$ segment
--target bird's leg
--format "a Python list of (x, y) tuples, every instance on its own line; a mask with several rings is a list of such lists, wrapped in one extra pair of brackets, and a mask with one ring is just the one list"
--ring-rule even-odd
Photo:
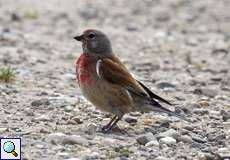
[(117, 117), (116, 114), (110, 121), (109, 123), (102, 127), (103, 132), (104, 131), (107, 130)]
[(113, 128), (117, 123), (120, 119), (121, 120), (122, 117), (117, 117), (116, 121), (115, 119), (114, 122), (109, 126), (108, 127), (106, 130), (106, 132), (110, 131), (112, 128), (113, 130)]

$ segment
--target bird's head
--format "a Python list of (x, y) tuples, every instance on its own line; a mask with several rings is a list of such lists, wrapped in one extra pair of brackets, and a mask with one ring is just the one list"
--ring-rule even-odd
[(111, 43), (108, 37), (102, 32), (98, 30), (92, 29), (87, 29), (89, 30), (85, 30), (82, 35), (74, 37), (75, 40), (83, 42), (82, 43), (83, 52), (86, 53), (96, 56), (104, 56), (112, 54), (112, 48)]

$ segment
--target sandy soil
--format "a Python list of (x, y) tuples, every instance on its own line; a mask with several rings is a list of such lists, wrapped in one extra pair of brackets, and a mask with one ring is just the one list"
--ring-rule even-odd
[[(191, 1), (181, 0), (125, 0), (98, 1), (82, 0), (46, 0), (42, 1), (32, 0), (0, 0), (0, 67), (11, 65), (16, 74), (16, 80), (10, 84), (0, 83), (0, 136), (22, 137), (23, 145), (22, 151), (24, 160), (43, 160), (114, 159), (118, 160), (135, 159), (139, 160), (150, 159), (162, 160), (173, 159), (199, 160), (214, 159), (227, 159), (230, 155), (230, 58), (230, 0), (195, 0)], [(194, 122), (188, 123), (163, 114), (153, 113), (133, 113), (124, 117), (119, 126), (124, 132), (114, 131), (108, 135), (99, 132), (100, 127), (108, 122), (110, 116), (97, 110), (83, 98), (75, 82), (75, 74), (74, 61), (82, 52), (80, 44), (73, 40), (73, 36), (77, 35), (87, 28), (96, 28), (102, 30), (112, 39), (113, 49), (131, 71), (156, 93), (177, 104), (177, 110)]]

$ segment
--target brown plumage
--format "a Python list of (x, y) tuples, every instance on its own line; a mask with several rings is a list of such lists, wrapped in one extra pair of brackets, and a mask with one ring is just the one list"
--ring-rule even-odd
[(105, 34), (100, 31), (90, 29), (92, 30), (86, 30), (82, 35), (74, 37), (75, 39), (82, 42), (83, 53), (77, 61), (76, 64), (76, 72), (79, 86), (84, 96), (94, 105), (99, 109), (103, 111), (109, 112), (114, 114), (115, 116), (110, 122), (110, 123), (102, 128), (106, 131), (111, 130), (116, 123), (121, 119), (124, 114), (135, 111), (140, 111), (144, 112), (155, 111), (162, 112), (187, 120), (166, 108), (162, 107), (159, 102), (162, 102), (171, 105), (171, 103), (155, 94), (150, 90), (143, 84), (135, 79), (117, 57), (113, 54), (111, 44), (108, 38)]

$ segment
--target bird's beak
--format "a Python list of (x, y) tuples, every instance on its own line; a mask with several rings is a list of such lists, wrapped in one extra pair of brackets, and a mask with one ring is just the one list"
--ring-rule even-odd
[(82, 41), (84, 37), (85, 36), (81, 35), (79, 36), (75, 36), (74, 39), (78, 41)]

